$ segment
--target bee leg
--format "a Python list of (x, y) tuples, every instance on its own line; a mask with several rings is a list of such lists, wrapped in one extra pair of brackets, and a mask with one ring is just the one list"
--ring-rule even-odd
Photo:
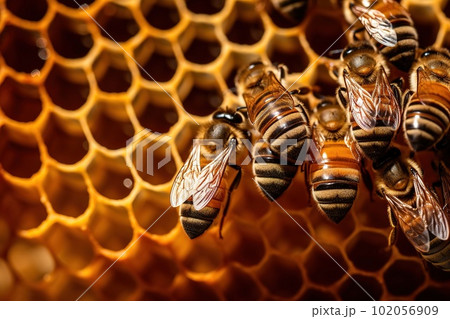
[(373, 196), (373, 185), (371, 177), (368, 171), (365, 166), (365, 162), (363, 158), (361, 160), (361, 168), (362, 178), (365, 185), (368, 190), (370, 195), (370, 199), (372, 202), (374, 201)]
[(352, 30), (351, 35), (353, 39), (354, 42), (362, 40), (357, 37), (357, 34), (365, 31), (365, 27), (360, 27), (362, 28), (359, 28)]
[(279, 72), (279, 76), (280, 82), (285, 80), (287, 72), (287, 67), (283, 64), (280, 64), (276, 65), (276, 66)]
[(395, 243), (397, 239), (397, 221), (390, 207), (387, 207), (387, 211), (389, 220), (389, 222), (392, 228), (390, 234), (389, 233), (388, 244), (389, 246), (393, 246)]
[(219, 228), (219, 238), (223, 240), (222, 231), (223, 225), (229, 206), (231, 199), (232, 191), (236, 188), (237, 188), (240, 183), (241, 178), (242, 174), (241, 167), (236, 165), (230, 165), (230, 167), (238, 171), (234, 179), (229, 188), (226, 202), (222, 215)]
[(290, 92), (288, 92), (292, 95), (299, 95), (301, 96), (309, 94), (311, 92), (311, 88), (309, 87), (301, 87), (297, 89)]
[(407, 109), (406, 108), (409, 103), (411, 98), (414, 93), (413, 91), (409, 90), (408, 90), (404, 93), (403, 97), (402, 102), (403, 109)]
[[(337, 99), (339, 103), (343, 108), (347, 108), (347, 100), (345, 96), (347, 93), (347, 92), (346, 88), (342, 87), (337, 90)], [(345, 95), (344, 93), (345, 91)]]
[(401, 89), (402, 89), (404, 84), (404, 79), (402, 77), (398, 77), (400, 78), (395, 79), (390, 83), (396, 85)]

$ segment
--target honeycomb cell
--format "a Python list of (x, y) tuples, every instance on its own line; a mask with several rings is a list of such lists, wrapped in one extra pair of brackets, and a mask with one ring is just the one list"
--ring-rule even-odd
[(126, 7), (112, 3), (106, 3), (97, 14), (95, 18), (101, 26), (101, 35), (108, 39), (112, 39), (118, 42), (125, 42), (131, 38), (139, 32), (139, 26), (135, 20), (132, 12)]
[(125, 269), (121, 267), (115, 266), (105, 273), (101, 281), (98, 282), (98, 286), (94, 288), (104, 296), (104, 300), (130, 300), (133, 295), (138, 287), (138, 284), (135, 278)]
[(257, 271), (257, 275), (260, 281), (269, 291), (273, 295), (283, 298), (292, 298), (299, 290), (303, 283), (302, 275), (300, 270), (294, 261), (285, 257), (278, 255), (270, 255), (264, 262), (262, 266)]
[(387, 237), (373, 232), (363, 231), (356, 234), (347, 245), (346, 249), (348, 256), (355, 266), (361, 270), (374, 271), (378, 270), (383, 267), (390, 257), (392, 253), (388, 246)]
[(54, 211), (59, 214), (76, 218), (84, 213), (89, 204), (90, 197), (88, 192), (86, 183), (82, 175), (78, 173), (66, 172), (50, 167), (49, 172), (46, 176), (43, 185), (47, 197), (51, 204)]
[(11, 246), (8, 252), (7, 257), (8, 262), (15, 274), (23, 280), (27, 282), (38, 282), (44, 279), (48, 275), (52, 273), (55, 267), (55, 263), (53, 257), (47, 248), (41, 244), (30, 240), (18, 239)]
[(193, 141), (196, 137), (199, 131), (199, 127), (196, 123), (188, 122), (183, 128), (183, 130), (178, 133), (175, 137), (175, 141), (176, 147), (178, 151), (183, 162), (185, 162), (190, 153), (192, 147)]
[(37, 142), (34, 136), (24, 132), (20, 133), (5, 126), (0, 127), (0, 163), (5, 171), (14, 176), (22, 178), (29, 178), (39, 171), (41, 164), (40, 153)]
[(2, 299), (9, 294), (13, 287), (14, 282), (14, 278), (12, 273), (8, 265), (4, 259), (0, 259), (0, 298), (3, 298)]
[[(189, 41), (187, 46), (183, 48), (184, 57), (189, 61), (196, 64), (208, 64), (212, 62), (220, 55), (221, 51), (221, 45), (219, 41), (213, 32), (199, 32), (199, 26), (191, 28), (188, 28), (184, 35), (187, 40), (189, 35)], [(191, 37), (190, 32), (195, 32)], [(186, 40), (180, 38), (180, 42)], [(191, 30), (196, 29), (193, 31)]]
[(268, 47), (267, 52), (270, 59), (273, 63), (278, 64), (282, 64), (286, 65), (290, 73), (296, 73), (304, 71), (308, 65), (308, 58), (297, 37), (285, 38), (287, 37), (276, 37), (274, 40), (272, 45)]
[(433, 45), (435, 41), (440, 28), (439, 20), (435, 14), (434, 10), (428, 6), (418, 5), (414, 5), (409, 7), (409, 11), (411, 16), (414, 21), (414, 25), (418, 33), (419, 43), (419, 47), (424, 48)]
[(46, 0), (6, 0), (6, 8), (16, 16), (26, 20), (34, 21), (38, 21), (42, 19), (45, 15), (48, 9), (48, 5)]
[[(340, 286), (339, 290), (339, 294), (342, 300), (353, 301), (361, 301), (372, 300), (372, 298), (379, 301), (383, 292), (383, 289), (379, 281), (375, 278), (362, 275), (355, 274), (345, 280), (345, 282)], [(355, 281), (358, 283), (356, 285)]]
[(47, 42), (40, 32), (23, 29), (12, 25), (6, 25), (0, 34), (0, 52), (7, 65), (9, 66), (18, 72), (30, 73), (36, 70), (41, 70), (45, 64), (48, 56), (48, 52), (44, 45)]
[(236, 301), (245, 300), (259, 300), (261, 297), (261, 289), (258, 285), (256, 281), (252, 276), (242, 269), (232, 265), (228, 267), (217, 281), (217, 285), (224, 295), (226, 300), (238, 300)]
[(217, 13), (221, 11), (223, 8), (225, 4), (225, 0), (214, 0), (206, 2), (205, 2), (201, 0), (185, 0), (186, 5), (189, 10), (194, 13), (199, 14), (203, 14), (212, 15)]
[(75, 228), (71, 227), (70, 228), (61, 224), (55, 223), (47, 230), (44, 236), (50, 250), (51, 250), (58, 262), (66, 268), (73, 270), (80, 270), (90, 265), (94, 258), (95, 252), (92, 244), (84, 232)]
[(51, 115), (48, 120), (42, 134), (43, 136), (43, 140), (47, 148), (47, 151), (50, 157), (63, 164), (74, 164), (84, 158), (89, 149), (89, 144), (83, 132), (80, 124), (76, 121), (67, 119), (63, 119), (56, 115)]
[(0, 85), (0, 106), (4, 114), (8, 117), (19, 122), (30, 122), (35, 120), (40, 115), (42, 108), (42, 103), (39, 90), (37, 87), (29, 84), (23, 84), (15, 80), (11, 77), (7, 77)]
[(95, 239), (103, 248), (116, 251), (124, 249), (130, 242), (133, 236), (133, 230), (131, 227), (127, 211), (124, 207), (108, 205), (107, 204), (97, 203), (89, 219), (88, 226), (90, 232)]
[(97, 58), (94, 63), (93, 68), (94, 74), (96, 78), (99, 89), (107, 93), (117, 93), (126, 92), (131, 85), (132, 79), (132, 75), (128, 67), (127, 62), (122, 53), (118, 53), (106, 50), (104, 50)]
[(396, 260), (389, 268), (384, 274), (384, 278), (386, 286), (388, 291), (394, 295), (401, 296), (406, 296), (411, 294), (420, 286), (421, 286), (425, 279), (425, 277), (423, 273), (421, 264), (418, 262), (410, 260)]
[(53, 103), (62, 108), (70, 111), (79, 109), (87, 100), (90, 93), (90, 86), (88, 79), (84, 70), (79, 68), (68, 67), (57, 64), (54, 64), (46, 80), (45, 85), (46, 90)]
[[(318, 64), (311, 81), (311, 86), (319, 89), (320, 94), (324, 95), (331, 96), (335, 95), (338, 85), (336, 81), (332, 79), (330, 75), (327, 67), (323, 64)], [(364, 186), (361, 182), (361, 187), (365, 187)]]
[(206, 283), (192, 280), (188, 278), (178, 277), (173, 289), (173, 294), (176, 300), (185, 301), (203, 300), (204, 301), (216, 301), (220, 299), (216, 292), (215, 292), (211, 286)]
[(400, 253), (405, 256), (413, 256), (411, 257), (417, 256), (417, 252), (409, 241), (403, 233), (403, 232), (397, 230), (397, 239), (395, 245)]
[(132, 181), (134, 184), (134, 180), (123, 158), (119, 157), (109, 157), (98, 152), (97, 154), (87, 168), (87, 172), (91, 180), (94, 187), (98, 193), (110, 199), (118, 200), (127, 197), (131, 191), (124, 183), (127, 179)]
[(146, 128), (154, 132), (163, 133), (167, 133), (170, 129), (179, 119), (173, 100), (168, 95), (163, 92), (148, 90), (141, 90), (137, 95), (133, 101), (133, 105), (135, 113), (142, 127)]
[(342, 49), (347, 45), (347, 41), (343, 35), (345, 30), (343, 28), (339, 20), (332, 16), (319, 13), (313, 13), (313, 16), (308, 21), (305, 31), (306, 38), (310, 46), (314, 51), (319, 56), (333, 50)]
[(172, 28), (177, 25), (180, 20), (180, 15), (174, 1), (171, 0), (162, 2), (155, 2), (151, 0), (142, 0), (141, 3), (141, 10), (145, 18), (150, 25), (158, 29), (167, 30)]
[(327, 286), (332, 284), (346, 275), (345, 271), (349, 270), (347, 264), (339, 249), (335, 246), (325, 244), (321, 244), (321, 247), (314, 245), (312, 249), (308, 254), (305, 264), (307, 278), (312, 281), (320, 285)]
[(85, 20), (77, 19), (70, 17), (70, 18), (60, 14), (56, 14), (48, 28), (48, 32), (50, 40), (55, 51), (62, 57), (70, 59), (76, 59), (81, 58), (87, 55), (94, 44), (93, 37), (89, 30)]
[(99, 144), (108, 149), (114, 150), (126, 147), (126, 141), (134, 135), (134, 129), (126, 111), (126, 106), (123, 101), (105, 100), (99, 100), (93, 107), (87, 118), (88, 124), (93, 137)]
[(56, 0), (60, 3), (68, 7), (78, 9), (80, 5), (81, 6), (88, 5), (92, 4), (95, 0), (75, 0), (77, 1), (71, 0)]
[(301, 301), (334, 301), (336, 300), (334, 296), (328, 292), (316, 289), (309, 289), (298, 299)]
[(52, 300), (65, 301), (72, 301), (76, 300), (81, 296), (82, 296), (80, 300), (85, 301), (98, 300), (98, 296), (95, 295), (93, 289), (86, 291), (91, 283), (85, 282), (74, 276), (70, 274), (59, 271), (54, 277), (51, 283), (47, 289)]
[[(233, 11), (232, 16), (234, 16), (234, 20), (232, 24), (227, 20), (229, 26), (226, 35), (229, 41), (242, 45), (251, 45), (256, 43), (260, 41), (264, 33), (264, 27), (260, 15), (256, 9), (254, 4), (237, 2), (234, 8), (234, 13)], [(229, 19), (232, 20), (233, 18)]]
[(446, 288), (432, 287), (428, 287), (422, 291), (416, 296), (415, 300), (424, 301), (448, 301), (450, 298), (450, 291)]

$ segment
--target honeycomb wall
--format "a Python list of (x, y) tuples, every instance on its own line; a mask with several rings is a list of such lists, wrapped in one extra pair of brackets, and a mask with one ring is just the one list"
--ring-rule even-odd
[[(310, 203), (301, 173), (279, 203), (292, 214), (294, 221), (275, 205), (265, 202), (253, 184), (249, 167), (244, 168), (244, 177), (232, 201), (223, 232), (224, 240), (219, 239), (217, 224), (197, 240), (190, 241), (179, 224), (177, 210), (169, 207), (169, 192), (175, 173), (186, 158), (198, 127), (193, 120), (203, 124), (217, 107), (239, 103), (232, 89), (237, 68), (257, 58), (286, 64), (290, 71), (288, 82), (292, 83), (302, 74), (296, 86), (317, 85), (326, 93), (333, 94), (336, 85), (328, 75), (326, 64), (332, 60), (320, 56), (347, 27), (336, 6), (338, 0), (318, 1), (302, 25), (291, 24), (270, 9), (262, 12), (257, 0), (167, 0), (77, 1), (83, 9), (73, 0), (0, 0), (0, 298), (7, 300), (74, 300), (82, 295), (81, 300), (362, 300), (370, 298), (302, 231), (301, 226), (377, 300), (448, 300), (450, 296), (450, 276), (423, 263), (403, 236), (392, 249), (387, 246), (389, 230), (385, 204), (376, 198), (373, 203), (363, 186), (351, 212), (339, 226), (329, 223)], [(126, 165), (126, 141), (145, 128), (168, 135), (173, 161), (151, 176)], [(411, 1), (401, 1), (410, 10), (419, 30), (421, 46), (450, 47), (450, 1)], [(330, 49), (341, 49), (349, 39), (347, 34)], [(157, 159), (164, 156), (164, 147), (156, 155)], [(96, 280), (120, 256), (112, 268)]]

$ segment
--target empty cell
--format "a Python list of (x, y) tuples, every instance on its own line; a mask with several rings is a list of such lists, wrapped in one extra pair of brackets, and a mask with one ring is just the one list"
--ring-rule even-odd
[(8, 262), (12, 269), (19, 278), (27, 282), (38, 282), (44, 279), (48, 275), (52, 273), (55, 268), (55, 261), (49, 250), (43, 245), (34, 241), (22, 239), (17, 239), (11, 246), (8, 252), (7, 257)]
[(129, 69), (125, 58), (122, 53), (117, 53), (107, 50), (103, 50), (94, 63), (93, 68), (94, 74), (96, 78), (98, 86), (103, 92), (112, 93), (117, 93), (126, 92), (131, 85), (132, 79), (132, 75)]
[(221, 11), (223, 8), (225, 4), (225, 0), (214, 0), (206, 1), (206, 2), (202, 0), (185, 0), (186, 5), (189, 10), (194, 13), (199, 14), (205, 14), (212, 15), (217, 13)]
[(387, 237), (377, 233), (366, 231), (359, 232), (351, 239), (346, 248), (347, 254), (350, 259), (357, 268), (368, 271), (377, 271), (383, 267), (389, 259), (392, 253), (391, 249), (389, 249), (388, 244)]
[(222, 292), (226, 300), (243, 301), (250, 301), (259, 300), (261, 297), (261, 289), (254, 278), (244, 270), (233, 265), (230, 265), (218, 279), (217, 284)]
[(272, 255), (267, 258), (262, 266), (257, 271), (257, 275), (260, 281), (269, 291), (272, 295), (284, 298), (291, 298), (299, 291), (303, 283), (302, 274), (296, 263), (292, 260), (280, 255)]
[(124, 249), (130, 242), (133, 236), (133, 230), (130, 224), (127, 210), (123, 207), (119, 206), (113, 206), (101, 203), (97, 203), (92, 214), (89, 219), (88, 226), (92, 235), (103, 248), (116, 251)]
[(88, 301), (99, 300), (99, 296), (95, 295), (94, 289), (88, 289), (92, 282), (87, 281), (83, 280), (63, 271), (59, 271), (52, 279), (48, 286), (47, 291), (50, 297), (49, 300), (66, 301), (72, 301), (76, 300), (81, 296), (81, 301)]
[(168, 95), (163, 92), (141, 89), (133, 101), (133, 106), (137, 117), (142, 127), (146, 128), (154, 132), (163, 133), (167, 133), (170, 129), (179, 119), (173, 100)]
[(110, 199), (118, 200), (127, 197), (132, 190), (123, 182), (128, 179), (134, 183), (134, 179), (131, 174), (128, 167), (127, 167), (124, 159), (120, 157), (108, 157), (98, 152), (88, 167), (87, 170), (95, 190), (102, 195)]
[(217, 294), (209, 284), (203, 282), (191, 280), (191, 279), (183, 277), (178, 277), (173, 289), (173, 295), (175, 300), (184, 301), (194, 301), (198, 300), (207, 301), (215, 301), (219, 300), (219, 296)]
[[(338, 87), (338, 83), (330, 76), (327, 66), (323, 64), (319, 64), (315, 70), (315, 72), (310, 83), (311, 86), (320, 90), (316, 93), (329, 96), (334, 96)], [(362, 187), (366, 187), (361, 182)], [(376, 214), (380, 220), (379, 214)], [(358, 203), (353, 203), (356, 204)]]
[(220, 55), (221, 49), (221, 45), (219, 41), (215, 37), (209, 38), (204, 38), (196, 35), (193, 39), (188, 47), (183, 51), (185, 58), (189, 61), (193, 63), (200, 64), (207, 64), (212, 62)]
[(400, 253), (405, 256), (413, 256), (411, 257), (417, 256), (417, 252), (414, 247), (411, 243), (406, 237), (399, 227), (397, 227), (397, 232), (395, 245)]
[(114, 40), (118, 42), (124, 42), (128, 40), (139, 32), (139, 26), (136, 22), (132, 13), (127, 7), (122, 6), (112, 3), (106, 3), (101, 9), (95, 16), (96, 21), (101, 25), (101, 32), (102, 36), (108, 39)]
[(29, 84), (23, 84), (10, 77), (6, 77), (0, 85), (0, 106), (4, 114), (8, 117), (19, 122), (30, 122), (35, 120), (41, 112), (42, 108), (42, 103), (39, 91), (37, 87)]
[(307, 40), (310, 46), (315, 52), (319, 56), (328, 52), (335, 50), (344, 48), (347, 44), (345, 36), (340, 37), (345, 32), (339, 20), (332, 16), (315, 13), (308, 21), (305, 31)]
[(93, 38), (86, 24), (85, 20), (76, 19), (67, 17), (60, 14), (56, 14), (49, 26), (48, 31), (49, 37), (53, 47), (58, 54), (65, 58), (74, 59), (82, 58), (88, 54), (93, 45)]
[[(383, 292), (383, 288), (379, 281), (375, 278), (367, 276), (355, 274), (352, 278), (348, 277), (343, 284), (339, 287), (339, 295), (342, 300), (351, 301), (371, 301), (372, 299), (379, 300)], [(356, 285), (355, 281), (358, 283)]]
[(329, 292), (316, 289), (312, 288), (310, 288), (303, 293), (299, 299), (299, 301), (334, 301), (336, 300), (334, 296)]
[(386, 271), (384, 274), (384, 280), (388, 291), (394, 295), (401, 296), (405, 296), (410, 295), (419, 287), (424, 283), (425, 277), (421, 263), (415, 261), (409, 260), (396, 260)]
[(47, 230), (44, 236), (46, 243), (56, 258), (58, 262), (66, 268), (73, 270), (80, 270), (86, 267), (92, 263), (95, 255), (94, 248), (86, 233), (76, 228), (70, 228), (61, 224), (55, 223)]
[(48, 5), (46, 0), (6, 0), (6, 8), (15, 15), (23, 19), (33, 21), (38, 21), (42, 19), (45, 15), (48, 9)]
[(76, 218), (84, 213), (89, 204), (89, 195), (85, 181), (82, 175), (78, 173), (64, 172), (52, 167), (50, 167), (43, 184), (47, 197), (56, 213)]
[(185, 162), (187, 159), (192, 149), (193, 141), (197, 136), (199, 132), (199, 126), (192, 122), (187, 122), (175, 137), (175, 141), (176, 147), (180, 155), (182, 161)]
[(447, 285), (447, 287), (437, 287), (429, 286), (416, 295), (415, 300), (420, 301), (444, 301), (448, 302), (449, 299), (450, 301), (450, 292)]
[[(188, 243), (184, 242), (182, 247), (176, 247), (179, 249), (175, 249), (179, 252), (179, 258), (184, 267), (189, 271), (197, 273), (206, 273), (211, 272), (219, 268), (223, 264), (223, 260), (220, 248), (215, 241), (213, 241), (207, 236), (203, 236), (197, 240)], [(183, 236), (183, 239), (187, 241), (187, 237)]]
[(275, 9), (271, 2), (272, 1), (266, 1), (265, 9), (268, 13), (273, 23), (274, 23), (276, 27), (281, 28), (291, 28), (296, 27), (299, 23), (292, 20), (283, 15), (279, 10)]
[(98, 101), (93, 107), (87, 118), (88, 124), (91, 132), (95, 140), (101, 145), (109, 149), (115, 150), (126, 147), (126, 141), (134, 135), (134, 129), (130, 121), (126, 112), (126, 105), (120, 101), (104, 100), (106, 101)]
[(133, 296), (135, 292), (138, 287), (138, 284), (133, 276), (129, 272), (128, 270), (116, 265), (116, 266), (107, 271), (102, 278), (94, 288), (101, 293), (105, 298), (101, 300), (109, 300), (120, 301), (129, 300)]
[(41, 164), (40, 152), (35, 137), (25, 132), (20, 133), (6, 127), (5, 125), (0, 128), (0, 163), (5, 171), (14, 176), (22, 178), (29, 178), (39, 171)]
[(54, 114), (52, 114), (49, 118), (45, 126), (42, 134), (45, 145), (46, 145), (48, 154), (57, 161), (64, 164), (74, 164), (84, 158), (89, 149), (89, 144), (83, 132), (80, 124), (75, 120), (63, 119)]
[(19, 72), (31, 73), (35, 70), (41, 70), (45, 64), (48, 54), (47, 49), (43, 45), (46, 41), (40, 32), (36, 31), (27, 30), (11, 25), (6, 25), (3, 29), (0, 35), (0, 52), (7, 65)]
[(77, 1), (71, 0), (56, 0), (60, 3), (68, 7), (72, 8), (79, 9), (79, 6), (88, 5), (92, 4), (95, 0), (75, 0)]
[(325, 286), (325, 287), (334, 283), (346, 275), (345, 271), (341, 268), (347, 270), (348, 266), (340, 250), (335, 246), (327, 244), (321, 244), (322, 248), (315, 244), (310, 252), (309, 252), (305, 262), (306, 274), (308, 279), (315, 283)]
[(235, 17), (233, 23), (227, 28), (226, 35), (229, 41), (239, 44), (244, 45), (251, 45), (257, 43), (262, 37), (264, 33), (264, 27), (259, 13), (254, 4), (238, 2), (235, 6), (233, 16)]
[(47, 92), (53, 103), (62, 108), (68, 110), (77, 110), (86, 102), (90, 92), (90, 86), (84, 69), (62, 66), (63, 65), (54, 64), (45, 82), (45, 87)]
[(177, 25), (180, 20), (180, 15), (174, 1), (170, 0), (161, 2), (162, 1), (144, 0), (141, 3), (141, 10), (145, 18), (150, 25), (156, 28), (163, 30), (167, 30), (172, 28)]
[(160, 193), (142, 189), (133, 202), (133, 213), (139, 225), (144, 229), (148, 229), (148, 233), (156, 235), (163, 235), (167, 234), (175, 228), (178, 222), (178, 214), (177, 209), (171, 208), (167, 211), (166, 211), (170, 206), (169, 199), (166, 193)]
[(436, 15), (433, 8), (429, 6), (420, 5), (420, 4), (418, 5), (413, 5), (409, 7), (409, 12), (414, 22), (414, 26), (418, 32), (419, 46), (421, 48), (425, 48), (434, 44), (438, 33), (440, 29), (440, 25), (439, 20)]
[(267, 51), (269, 58), (273, 63), (278, 64), (283, 64), (287, 66), (290, 73), (296, 73), (304, 71), (308, 65), (309, 61), (308, 57), (306, 53), (302, 47), (297, 37), (277, 37), (274, 41), (269, 47)]
[(7, 263), (4, 259), (0, 259), (0, 297), (2, 300), (6, 297), (7, 297), (11, 290), (12, 290), (14, 282), (14, 278), (12, 273)]

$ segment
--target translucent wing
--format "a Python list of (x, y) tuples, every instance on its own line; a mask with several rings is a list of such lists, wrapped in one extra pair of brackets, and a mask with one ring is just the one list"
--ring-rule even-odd
[(215, 194), (219, 186), (226, 168), (230, 156), (232, 152), (236, 146), (236, 140), (232, 139), (228, 145), (216, 158), (203, 168), (194, 186), (195, 191), (193, 195), (193, 202), (195, 210), (200, 210), (208, 204)]
[(377, 110), (376, 106), (373, 102), (371, 95), (352, 78), (344, 73), (344, 80), (347, 90), (348, 97), (348, 101), (353, 118), (358, 125), (363, 129), (367, 131), (371, 130), (375, 127)]
[(385, 193), (385, 198), (396, 217), (402, 230), (407, 238), (413, 246), (422, 251), (425, 252), (429, 251), (430, 247), (429, 243), (430, 241), (429, 235), (424, 222), (421, 218), (417, 210), (413, 208), (409, 205), (403, 202), (396, 197)]
[(382, 66), (378, 73), (375, 86), (375, 89), (372, 94), (372, 99), (377, 108), (378, 114), (377, 114), (383, 121), (385, 125), (390, 126), (393, 130), (397, 130), (400, 124), (401, 114), (401, 109), (396, 97), (391, 87), (385, 71)]
[(428, 230), (437, 237), (442, 240), (447, 240), (449, 237), (449, 226), (447, 218), (441, 206), (438, 201), (435, 197), (433, 193), (426, 187), (422, 178), (414, 169), (413, 171), (414, 181), (414, 185), (416, 196), (416, 207)]
[(174, 207), (180, 206), (183, 203), (193, 194), (194, 189), (194, 185), (199, 175), (201, 170), (200, 163), (200, 144), (196, 144), (193, 148), (188, 158), (185, 163), (180, 170), (177, 175), (172, 186), (170, 197), (171, 206)]
[(397, 43), (397, 35), (391, 23), (382, 12), (372, 9), (368, 9), (363, 6), (353, 5), (351, 9), (358, 18), (370, 36), (372, 36), (376, 41), (385, 46), (390, 47), (394, 47)]

